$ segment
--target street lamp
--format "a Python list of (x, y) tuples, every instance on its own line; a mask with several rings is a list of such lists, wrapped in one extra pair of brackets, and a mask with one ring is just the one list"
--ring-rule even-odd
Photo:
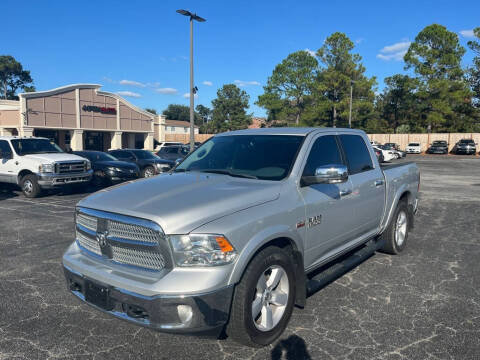
[(353, 127), (352, 126), (351, 121), (352, 115), (352, 111), (353, 93), (353, 88), (354, 80), (351, 80), (350, 85), (350, 96), (349, 113), (349, 128)]
[(201, 22), (205, 22), (206, 20), (196, 14), (182, 9), (175, 11), (182, 15), (190, 17), (190, 92), (189, 90), (190, 96), (190, 153), (194, 150), (195, 141), (194, 134), (194, 94), (196, 93), (196, 89), (194, 86), (193, 56), (193, 20)]

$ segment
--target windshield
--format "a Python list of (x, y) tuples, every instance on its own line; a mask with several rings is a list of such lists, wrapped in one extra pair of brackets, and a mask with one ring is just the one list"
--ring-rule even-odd
[(464, 139), (459, 141), (461, 142), (459, 143), (465, 144), (469, 144), (474, 143), (474, 141), (469, 139)]
[(280, 135), (233, 135), (215, 137), (207, 141), (183, 161), (175, 170), (176, 172), (183, 171), (195, 171), (219, 173), (234, 176), (267, 180), (280, 180), (286, 177), (290, 171), (304, 137), (300, 136)]
[(419, 143), (409, 143), (408, 147), (409, 146), (419, 146)]
[(442, 141), (434, 141), (432, 145), (446, 145), (446, 142)]
[(15, 139), (11, 140), (12, 145), (18, 155), (23, 156), (21, 155), (44, 153), (63, 153), (62, 149), (54, 143), (50, 142), (50, 140), (46, 139), (36, 139), (32, 138), (30, 139)]
[(101, 152), (93, 152), (91, 153), (79, 153), (78, 155), (89, 159), (89, 160), (93, 162), (100, 161), (118, 161), (118, 159), (109, 154)]
[(154, 159), (152, 160), (158, 159), (158, 157), (150, 152), (146, 150), (134, 150), (136, 151), (132, 151), (138, 159)]

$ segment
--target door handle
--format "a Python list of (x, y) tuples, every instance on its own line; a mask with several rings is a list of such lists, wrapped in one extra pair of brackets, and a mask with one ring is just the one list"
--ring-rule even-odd
[(384, 180), (375, 180), (374, 184), (376, 187), (380, 186), (384, 184)]
[(340, 190), (340, 196), (343, 197), (348, 195), (352, 193), (352, 190), (350, 189), (346, 189), (348, 190)]

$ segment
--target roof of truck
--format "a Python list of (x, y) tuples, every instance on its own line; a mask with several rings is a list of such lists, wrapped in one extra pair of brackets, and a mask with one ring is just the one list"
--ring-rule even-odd
[(364, 132), (361, 130), (345, 128), (333, 128), (329, 127), (319, 128), (321, 127), (315, 128), (285, 127), (276, 127), (274, 128), (264, 128), (248, 129), (233, 131), (219, 134), (216, 136), (233, 135), (296, 135), (305, 136), (313, 132), (331, 132), (333, 131), (359, 133), (363, 134)]
[(47, 138), (41, 137), (22, 136), (21, 136), (0, 136), (0, 140), (4, 140), (21, 139), (44, 139), (48, 140)]

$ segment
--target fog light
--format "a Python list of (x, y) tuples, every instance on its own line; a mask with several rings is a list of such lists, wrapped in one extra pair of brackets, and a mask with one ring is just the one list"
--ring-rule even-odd
[(191, 306), (187, 305), (178, 305), (177, 308), (178, 315), (183, 325), (184, 324), (188, 324), (191, 322), (193, 315), (192, 309)]

